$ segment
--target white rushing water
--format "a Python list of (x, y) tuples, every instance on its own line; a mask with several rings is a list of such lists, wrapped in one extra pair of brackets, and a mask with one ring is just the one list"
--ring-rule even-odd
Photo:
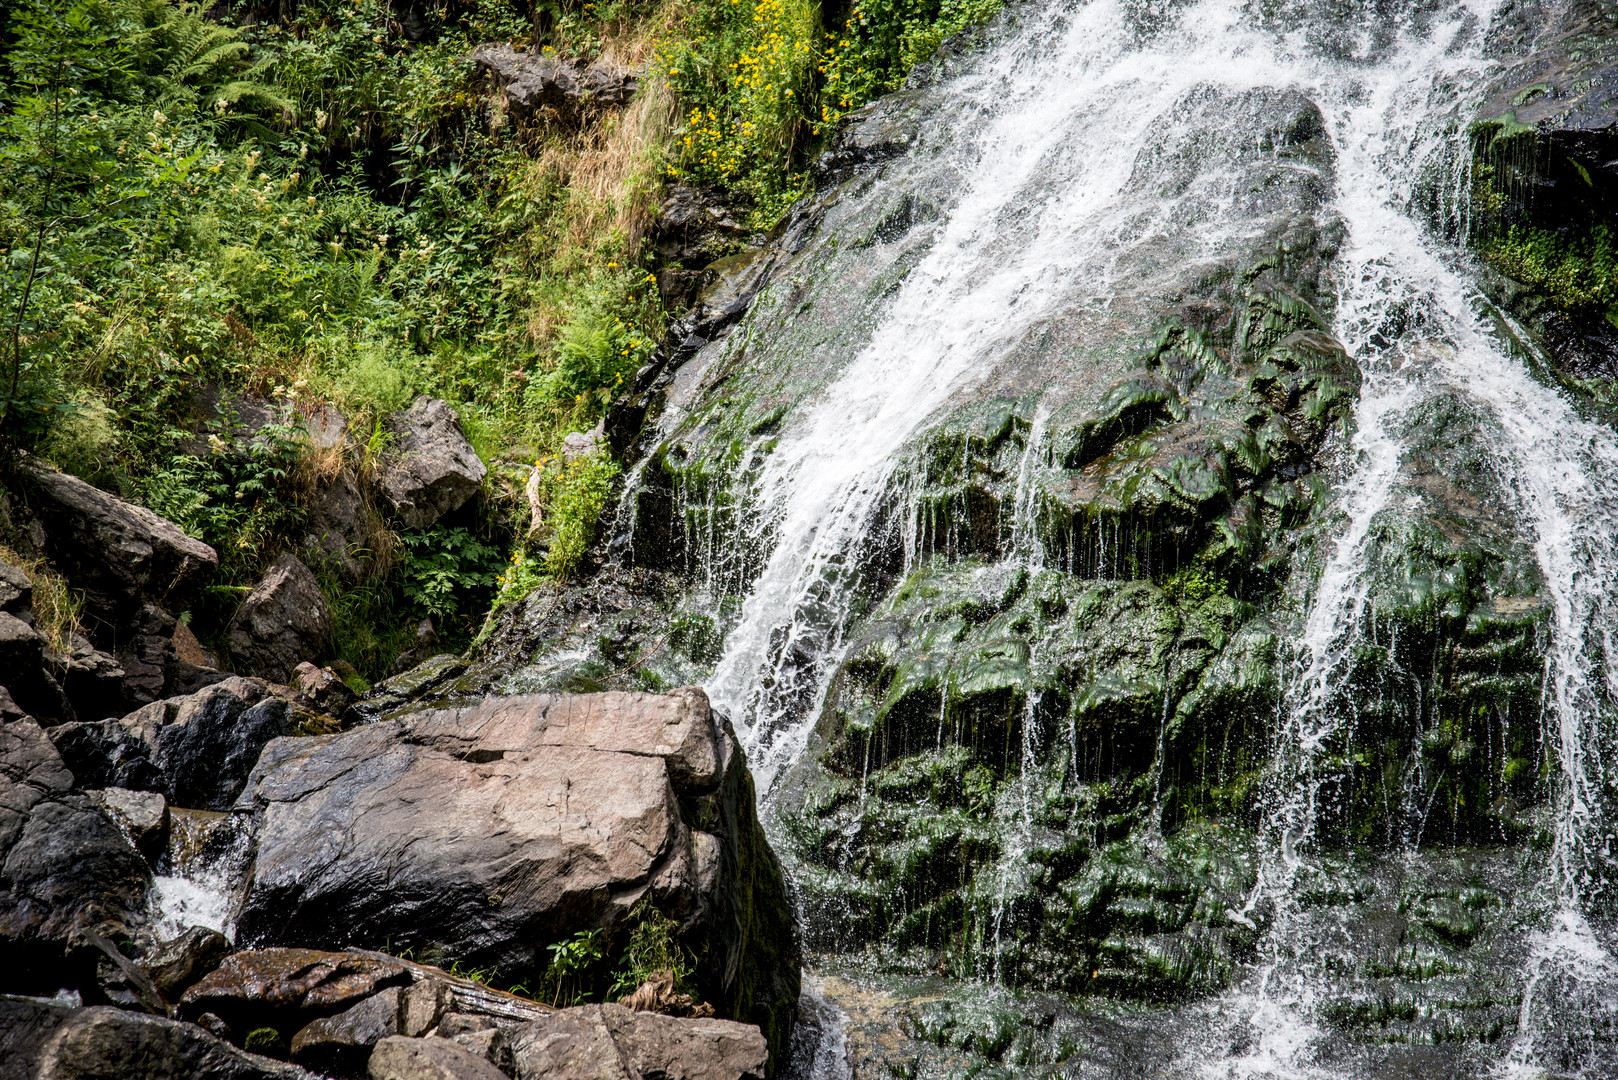
[[(1341, 527), (1321, 545), (1322, 566), (1294, 645), (1295, 670), (1277, 724), (1258, 884), (1243, 919), (1265, 904), (1274, 912), (1253, 977), (1216, 1008), (1248, 1032), (1239, 1051), (1192, 1050), (1187, 1063), (1209, 1077), (1324, 1077), (1313, 1010), (1322, 970), (1297, 916), (1294, 884), (1311, 866), (1326, 748), (1352, 728), (1353, 713), (1338, 691), (1365, 619), (1375, 519), (1399, 494), (1411, 410), (1438, 394), (1461, 395), (1483, 417), (1502, 487), (1512, 493), (1550, 601), (1543, 739), (1556, 776), (1550, 913), (1531, 958), (1518, 1031), (1500, 1067), (1526, 1077), (1548, 1069), (1602, 1073), (1574, 1032), (1618, 1023), (1618, 966), (1588, 912), (1610, 887), (1613, 833), (1605, 793), (1618, 762), (1611, 732), (1618, 693), (1618, 440), (1610, 429), (1581, 417), (1562, 393), (1536, 380), (1476, 291), (1468, 258), (1431, 233), (1412, 204), (1424, 165), (1464, 158), (1468, 96), (1490, 71), (1482, 40), (1499, 0), (1454, 0), (1391, 34), (1374, 4), (1358, 26), (1335, 8), (1336, 47), (1320, 50), (1306, 19), (1280, 28), (1256, 25), (1246, 5), (1229, 0), (1186, 3), (1169, 27), (1138, 35), (1138, 4), (1095, 0), (1067, 12), (1030, 13), (953, 92), (998, 102), (960, 141), (957, 196), (934, 243), (893, 296), (865, 348), (815, 399), (800, 406), (751, 479), (752, 540), (770, 551), (707, 689), (740, 729), (762, 791), (800, 753), (840, 651), (857, 583), (857, 557), (909, 441), (963, 392), (989, 377), (1032, 327), (1075, 298), (1074, 279), (1104, 300), (1120, 248), (1175, 228), (1175, 213), (1146, 203), (1129, 181), (1151, 126), (1194, 86), (1297, 88), (1319, 104), (1336, 157), (1334, 207), (1346, 226), (1335, 331), (1365, 375), (1340, 490)], [(1018, 486), (1015, 555), (1037, 566), (1024, 491), (1046, 415), (1039, 412)], [(1250, 223), (1199, 225), (1211, 247)], [(1001, 232), (1010, 208), (1025, 210), (1014, 244)]]

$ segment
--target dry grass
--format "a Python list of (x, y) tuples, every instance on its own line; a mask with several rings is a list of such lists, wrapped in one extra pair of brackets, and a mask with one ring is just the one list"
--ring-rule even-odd
[(34, 628), (54, 652), (66, 652), (70, 649), (72, 635), (84, 631), (80, 618), (84, 604), (83, 594), (69, 587), (65, 579), (49, 567), (43, 558), (25, 556), (8, 546), (0, 543), (0, 560), (16, 566), (28, 576), (33, 586)]
[[(535, 263), (554, 274), (615, 262), (628, 266), (638, 260), (647, 230), (656, 216), (663, 183), (663, 155), (676, 124), (675, 102), (666, 82), (660, 79), (648, 79), (627, 109), (602, 113), (577, 131), (552, 134), (522, 166), (510, 185), (514, 198), (544, 209), (530, 228), (528, 246)], [(536, 344), (551, 340), (567, 317), (566, 297), (537, 298), (528, 315), (527, 335)]]

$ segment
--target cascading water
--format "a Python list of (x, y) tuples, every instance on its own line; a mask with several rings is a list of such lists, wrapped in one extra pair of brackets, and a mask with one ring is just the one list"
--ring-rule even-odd
[[(1476, 270), (1446, 233), (1465, 225), (1468, 100), (1491, 69), (1484, 42), (1497, 0), (1453, 0), (1387, 10), (1203, 0), (1168, 6), (1097, 0), (1069, 10), (1020, 8), (987, 51), (944, 76), (947, 111), (909, 141), (910, 184), (948, 191), (890, 274), (878, 300), (848, 318), (856, 346), (828, 354), (829, 374), (743, 449), (728, 500), (741, 527), (701, 538), (711, 566), (758, 566), (707, 689), (738, 726), (763, 793), (802, 756), (881, 573), (872, 568), (872, 534), (898, 520), (904, 577), (927, 562), (921, 491), (910, 470), (927, 435), (953, 414), (997, 393), (1021, 402), (1021, 451), (1007, 485), (1011, 520), (998, 568), (1037, 573), (1046, 565), (1039, 474), (1062, 459), (1046, 432), (1074, 401), (1041, 390), (1037, 358), (1047, 339), (1106, 333), (1134, 298), (1177, 287), (1187, 266), (1214, 265), (1274, 227), (1241, 171), (1197, 150), (1198, 125), (1219, 124), (1206, 92), (1238, 94), (1273, 88), (1314, 102), (1331, 152), (1329, 183), (1290, 158), (1275, 173), (1328, 188), (1322, 214), (1341, 223), (1331, 330), (1362, 374), (1353, 434), (1342, 443), (1335, 522), (1316, 541), (1319, 564), (1306, 600), (1294, 606), (1285, 684), (1269, 734), (1253, 885), (1228, 918), (1258, 935), (1246, 975), (1200, 1011), (1171, 1071), (1214, 1076), (1322, 1076), (1355, 1071), (1321, 1050), (1328, 991), (1352, 935), (1310, 910), (1303, 895), (1335, 872), (1323, 857), (1322, 821), (1341, 812), (1341, 778), (1355, 750), (1364, 651), (1397, 652), (1371, 609), (1386, 525), (1417, 500), (1411, 460), (1432, 407), (1456, 403), (1480, 428), (1494, 482), (1536, 564), (1547, 600), (1542, 736), (1551, 770), (1549, 888), (1521, 909), (1538, 922), (1514, 1033), (1485, 1058), (1525, 1076), (1547, 1069), (1598, 1075), (1611, 1064), (1615, 964), (1608, 949), (1613, 711), (1618, 687), (1612, 640), (1618, 597), (1618, 438), (1536, 379), (1511, 327), (1476, 292)], [(1014, 836), (999, 849), (992, 934), (1011, 933), (1011, 889), (1037, 839), (1033, 782), (1044, 762), (1037, 691), (1022, 698)], [(1403, 805), (1390, 808), (1394, 882), (1419, 852), (1438, 784), (1418, 762), (1403, 769)], [(1098, 520), (1096, 578), (1150, 577), (1118, 522)], [(1432, 227), (1416, 193), (1438, 185), (1459, 219)], [(1159, 765), (1176, 716), (1165, 666), (1157, 716)], [(943, 750), (951, 691), (947, 677), (927, 691), (937, 703), (936, 749)], [(732, 350), (768, 366), (771, 341), (750, 335)], [(1079, 736), (1071, 720), (1059, 757), (1081, 772)], [(1157, 773), (1152, 815), (1171, 812), (1173, 791)], [(665, 435), (691, 419), (683, 408), (664, 414)], [(708, 573), (707, 593), (722, 593), (724, 574)], [(705, 521), (718, 521), (711, 487)], [(1193, 149), (1164, 149), (1169, 135)]]

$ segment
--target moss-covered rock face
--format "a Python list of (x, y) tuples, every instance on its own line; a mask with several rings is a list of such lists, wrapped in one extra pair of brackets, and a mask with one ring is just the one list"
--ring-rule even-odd
[[(1162, 208), (1162, 221), (1103, 222), (1116, 255), (1105, 282), (1063, 281), (1045, 312), (941, 397), (872, 479), (869, 516), (770, 645), (775, 665), (733, 717), (766, 752), (783, 716), (803, 750), (765, 776), (773, 837), (796, 891), (807, 944), (826, 955), (866, 957), (889, 973), (994, 979), (1031, 991), (1153, 1002), (1182, 1001), (1231, 985), (1279, 915), (1258, 881), (1279, 841), (1272, 813), (1288, 774), (1283, 733), (1296, 708), (1297, 635), (1343, 519), (1338, 490), (1348, 469), (1360, 370), (1338, 339), (1333, 276), (1344, 227), (1327, 208), (1335, 167), (1316, 106), (1292, 91), (1196, 89), (1157, 120), (1124, 185)], [(1348, 1038), (1499, 1037), (1511, 994), (1494, 985), (1510, 885), (1497, 850), (1538, 836), (1544, 611), (1533, 555), (1521, 546), (1476, 404), (1441, 385), (1442, 357), (1412, 335), (1402, 356), (1436, 382), (1392, 421), (1404, 450), (1393, 500), (1370, 520), (1356, 634), (1314, 707), (1341, 718), (1309, 752), (1310, 836), (1324, 853), (1320, 880), (1297, 881), (1288, 920), (1357, 928), (1332, 962), (1348, 972), (1324, 1014)], [(665, 686), (713, 680), (784, 525), (764, 481), (818, 399), (866, 349), (891, 299), (940, 241), (956, 195), (942, 146), (974, 137), (982, 120), (929, 80), (971, 68), (973, 58), (946, 52), (933, 72), (860, 114), (815, 171), (822, 189), (698, 308), (607, 424), (633, 463), (590, 579), (507, 612), (450, 693)], [(907, 1037), (1003, 1063), (1013, 1044), (1040, 1058), (1034, 1035), (921, 1017)], [(1469, 844), (1488, 872), (1447, 868), (1444, 856), (1411, 870), (1386, 855)], [(1018, 220), (1003, 221), (1006, 258), (1035, 239)]]
[(1548, 375), (1607, 406), (1618, 405), (1618, 237), (1613, 234), (1612, 206), (1618, 198), (1618, 135), (1612, 123), (1618, 100), (1618, 7), (1606, 0), (1553, 6), (1508, 4), (1492, 30), (1493, 47), (1503, 62), (1499, 73), (1486, 88), (1470, 129), (1474, 146), (1470, 197), (1457, 216), (1488, 269), (1480, 282), (1486, 293), (1517, 321), (1550, 362)]

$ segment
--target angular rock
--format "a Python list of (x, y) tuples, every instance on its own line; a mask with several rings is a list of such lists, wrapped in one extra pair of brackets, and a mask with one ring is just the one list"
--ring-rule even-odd
[(357, 699), (357, 695), (329, 668), (320, 668), (309, 662), (299, 663), (294, 672), (294, 685), (297, 690), (312, 701), (318, 708), (332, 714), (338, 714)]
[(107, 1007), (75, 1008), (49, 1003), (0, 998), (0, 1077), (60, 1080), (172, 1080), (183, 1077), (213, 1080), (319, 1080), (303, 1069), (241, 1051), (196, 1025)]
[(461, 429), (458, 414), (444, 401), (424, 396), (418, 397), (408, 410), (394, 414), (389, 422), (395, 438), (394, 450), (380, 477), (380, 486), (404, 528), (424, 528), (466, 503), (479, 489), (487, 471)]
[(116, 826), (86, 795), (71, 790), (73, 779), (45, 733), (32, 718), (16, 718), (0, 723), (0, 957), (0, 991), (51, 992), (62, 986), (88, 986), (93, 982), (95, 957), (83, 947), (87, 929), (117, 940), (142, 925), (151, 875), (147, 865)]
[(195, 602), (217, 568), (218, 556), (211, 547), (186, 535), (176, 526), (147, 509), (129, 504), (34, 458), (24, 458), (20, 467), (33, 488), (31, 506), (45, 530), (45, 551), (54, 567), (87, 596), (86, 613), (116, 625), (120, 614), (148, 598), (172, 612), (185, 611)]
[(433, 1037), (418, 1039), (392, 1035), (377, 1043), (368, 1063), (368, 1074), (371, 1080), (508, 1080), (502, 1072), (487, 1061), (451, 1040)]
[(298, 1031), (315, 1019), (340, 1012), (385, 989), (410, 983), (410, 972), (402, 965), (374, 955), (327, 952), (309, 949), (270, 948), (238, 952), (227, 957), (218, 967), (188, 989), (180, 999), (181, 1015), (193, 1018), (209, 1011), (220, 1017), (237, 1033), (268, 1025), (282, 1031)]
[(127, 711), (125, 693), (126, 672), (115, 657), (94, 647), (83, 635), (74, 633), (71, 637), (67, 654), (58, 654), (47, 651), (44, 658), (48, 669), (67, 697), (76, 720), (93, 721), (120, 715)]
[(32, 582), (27, 573), (8, 563), (0, 560), (0, 611), (15, 615), (31, 624), (32, 620)]
[(728, 723), (716, 726), (704, 693), (691, 688), (668, 695), (625, 693), (489, 698), (470, 708), (423, 711), (328, 738), (280, 739), (267, 746), (237, 807), (257, 819), (255, 863), (238, 925), (239, 941), (277, 945), (352, 944), (431, 945), (468, 963), (496, 965), (510, 975), (537, 974), (546, 961), (543, 947), (585, 927), (614, 927), (643, 896), (682, 925), (682, 941), (698, 960), (695, 988), (719, 1013), (761, 1023), (773, 1038), (786, 1038), (797, 996), (798, 952), (780, 870), (756, 820), (750, 779)]
[(176, 938), (161, 945), (143, 959), (141, 966), (156, 988), (170, 1001), (176, 1001), (191, 985), (216, 968), (233, 947), (223, 934), (205, 927), (194, 926)]
[(85, 792), (116, 823), (120, 826), (136, 848), (150, 859), (160, 854), (167, 841), (169, 823), (167, 802), (161, 794), (113, 787)]
[(402, 1008), (400, 987), (390, 987), (333, 1016), (317, 1019), (298, 1031), (291, 1040), (290, 1055), (294, 1063), (324, 1074), (338, 1076), (363, 1076), (373, 1047), (383, 1038), (400, 1033)]
[(340, 411), (330, 405), (317, 405), (304, 416), (304, 424), (310, 445), (317, 449), (332, 449), (342, 447), (346, 441), (348, 430), (347, 420)]
[(365, 574), (377, 542), (378, 525), (352, 471), (344, 469), (319, 491), (314, 500), (305, 523), (303, 545), (312, 560), (325, 563), (349, 583), (358, 582)]
[(725, 1020), (680, 1018), (635, 1011), (611, 1003), (570, 1008), (511, 1030), (509, 1037), (518, 1080), (547, 1077), (557, 1080), (656, 1077), (666, 1080), (763, 1080), (770, 1058), (765, 1038), (757, 1027)]
[(227, 629), (227, 643), (234, 667), (278, 683), (287, 683), (298, 664), (321, 653), (331, 634), (330, 610), (311, 571), (291, 553), (284, 553), (275, 560), (233, 616)]
[(519, 120), (532, 121), (543, 113), (577, 113), (593, 108), (627, 104), (638, 88), (641, 73), (618, 65), (604, 58), (588, 64), (581, 60), (519, 51), (506, 44), (483, 44), (472, 53), (470, 59), (477, 69), (502, 91), (507, 111)]
[(7, 612), (0, 612), (0, 685), (6, 686), (19, 706), (47, 725), (76, 719), (70, 701), (45, 666), (45, 643), (32, 626), (15, 615)]
[(259, 681), (233, 675), (194, 694), (155, 702), (117, 720), (67, 724), (51, 729), (54, 741), (81, 785), (161, 792), (175, 805), (214, 810), (228, 809), (242, 790), (262, 748), (272, 739), (289, 733), (291, 712), (287, 702)]

